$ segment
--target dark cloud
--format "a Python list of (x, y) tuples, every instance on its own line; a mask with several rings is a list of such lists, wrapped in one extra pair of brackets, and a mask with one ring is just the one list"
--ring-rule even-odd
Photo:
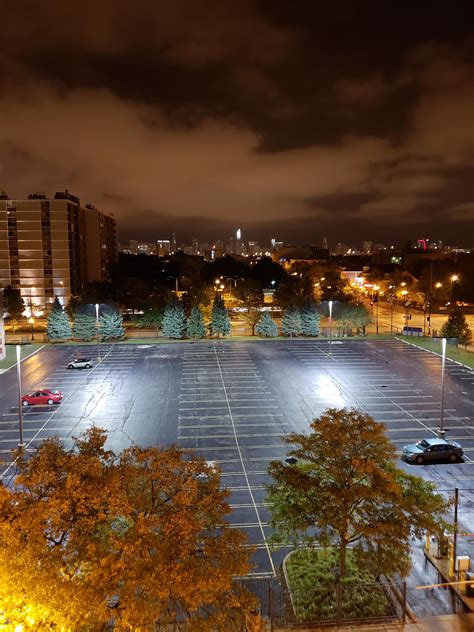
[(124, 237), (132, 235), (163, 237), (172, 230), (187, 236), (225, 237), (237, 223), (256, 235), (317, 242), (322, 235), (354, 241), (377, 235), (377, 240), (403, 238), (419, 229), (466, 244), (471, 238), (465, 227), (473, 218), (474, 195), (471, 168), (474, 156), (474, 56), (466, 3), (458, 3), (456, 16), (448, 16), (446, 6), (431, 5), (429, 21), (424, 6), (414, 5), (407, 16), (400, 6), (351, 0), (325, 5), (308, 0), (292, 3), (275, 0), (217, 0), (131, 3), (116, 1), (66, 3), (55, 0), (42, 4), (21, 0), (4, 7), (0, 81), (0, 188), (20, 197), (35, 189), (50, 192), (66, 187), (117, 215)]

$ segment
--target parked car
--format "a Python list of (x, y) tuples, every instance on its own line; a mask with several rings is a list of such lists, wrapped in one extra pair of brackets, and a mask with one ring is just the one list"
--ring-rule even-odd
[(402, 458), (408, 462), (414, 462), (421, 464), (428, 462), (443, 461), (447, 460), (455, 462), (463, 457), (463, 450), (460, 444), (455, 441), (448, 441), (441, 438), (430, 438), (421, 440), (415, 444), (408, 445), (403, 448)]
[(80, 369), (84, 368), (89, 369), (93, 367), (93, 361), (89, 358), (83, 357), (79, 357), (81, 358), (76, 358), (68, 363), (67, 368), (70, 369)]
[(47, 389), (41, 389), (30, 394), (22, 396), (22, 405), (26, 407), (30, 405), (51, 405), (55, 403), (59, 403), (63, 397), (62, 393), (59, 391), (54, 391)]

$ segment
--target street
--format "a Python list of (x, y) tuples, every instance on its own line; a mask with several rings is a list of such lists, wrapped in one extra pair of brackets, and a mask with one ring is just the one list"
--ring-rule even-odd
[[(332, 356), (326, 339), (240, 342), (206, 342), (152, 345), (101, 345), (101, 362), (89, 370), (68, 370), (65, 364), (77, 354), (83, 355), (86, 348), (95, 359), (96, 347), (48, 346), (22, 363), (24, 393), (42, 387), (61, 390), (66, 397), (60, 405), (24, 409), (25, 439), (29, 453), (46, 437), (58, 435), (68, 447), (73, 445), (73, 438), (94, 424), (109, 432), (108, 446), (117, 452), (134, 442), (144, 446), (176, 443), (209, 460), (216, 461), (222, 472), (222, 483), (231, 491), (231, 525), (246, 530), (250, 542), (256, 546), (253, 575), (260, 578), (273, 576), (286, 551), (272, 552), (266, 541), (271, 532), (266, 502), (267, 468), (270, 460), (285, 458), (286, 451), (280, 437), (290, 431), (307, 431), (309, 422), (329, 407), (357, 407), (387, 425), (388, 435), (397, 448), (435, 434), (440, 420), (440, 358), (398, 340), (348, 340), (332, 342)], [(461, 488), (460, 531), (470, 533), (474, 524), (474, 371), (447, 360), (445, 395), (445, 423), (447, 436), (462, 443), (465, 454), (464, 462), (419, 466), (399, 463), (406, 471), (436, 482), (443, 493), (450, 494), (455, 487)], [(15, 367), (0, 375), (0, 451), (5, 461), (3, 477), (6, 483), (14, 473), (10, 452), (18, 443), (18, 417), (16, 375)], [(469, 537), (458, 539), (458, 554), (474, 553)], [(412, 583), (423, 583), (425, 575), (418, 561)], [(450, 609), (446, 591), (438, 596), (440, 610)]]

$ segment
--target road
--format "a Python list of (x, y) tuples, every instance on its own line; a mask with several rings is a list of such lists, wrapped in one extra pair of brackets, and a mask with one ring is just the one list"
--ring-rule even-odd
[[(390, 333), (392, 316), (392, 308), (391, 304), (383, 302), (379, 302), (378, 309), (379, 333)], [(421, 327), (428, 334), (428, 324), (422, 311), (408, 307), (407, 314), (412, 316), (407, 321), (408, 326), (417, 327)], [(401, 329), (405, 326), (405, 307), (396, 304), (393, 308), (393, 333), (400, 333)], [(442, 314), (431, 314), (431, 330), (439, 332), (442, 326), (447, 319), (448, 313)], [(372, 316), (374, 323), (370, 326), (369, 331), (371, 333), (375, 332), (377, 317), (377, 303), (372, 308)], [(471, 329), (474, 331), (474, 314), (469, 314), (465, 316)]]
[[(398, 340), (334, 340), (330, 356), (328, 340), (295, 340), (208, 342), (150, 345), (102, 345), (102, 361), (91, 370), (71, 371), (64, 365), (79, 352), (74, 346), (48, 347), (22, 363), (25, 392), (45, 386), (63, 391), (66, 399), (58, 406), (26, 409), (25, 414), (25, 438), (30, 452), (46, 437), (58, 435), (68, 447), (73, 445), (73, 438), (93, 424), (109, 431), (108, 447), (117, 451), (133, 443), (148, 445), (175, 443), (219, 464), (223, 484), (231, 491), (231, 526), (244, 529), (255, 548), (253, 577), (272, 577), (286, 551), (272, 552), (266, 541), (271, 532), (266, 502), (267, 468), (271, 460), (284, 458), (287, 451), (280, 437), (290, 431), (307, 431), (309, 422), (329, 407), (358, 407), (386, 424), (388, 434), (396, 448), (436, 434), (440, 412), (440, 358)], [(445, 400), (445, 423), (450, 437), (461, 442), (465, 450), (464, 463), (419, 466), (399, 464), (408, 471), (435, 482), (444, 493), (451, 494), (455, 486), (461, 489), (460, 524), (462, 532), (474, 532), (474, 372), (447, 360)], [(7, 463), (18, 439), (18, 413), (15, 369), (0, 375), (0, 450)], [(430, 599), (430, 613), (450, 612), (449, 594), (442, 590)], [(424, 572), (419, 551), (414, 557), (417, 563), (409, 586), (434, 581), (432, 576)], [(459, 537), (458, 552), (474, 554), (471, 537)], [(6, 463), (4, 479), (8, 480), (15, 469)]]

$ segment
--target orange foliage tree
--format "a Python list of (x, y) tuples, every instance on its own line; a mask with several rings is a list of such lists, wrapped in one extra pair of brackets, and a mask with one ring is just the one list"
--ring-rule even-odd
[(66, 450), (56, 438), (45, 441), (31, 459), (19, 459), (19, 473), (12, 488), (0, 487), (0, 621), (23, 629), (100, 630), (111, 624), (115, 630), (151, 631), (159, 623), (179, 623), (181, 628), (195, 631), (220, 630), (240, 630), (247, 613), (254, 605), (253, 598), (233, 582), (233, 577), (245, 575), (249, 570), (249, 550), (244, 533), (227, 527), (226, 516), (230, 511), (227, 501), (228, 492), (220, 489), (219, 473), (204, 461), (193, 459), (191, 453), (174, 447), (164, 449), (132, 447), (117, 455), (105, 449), (106, 433), (93, 427), (76, 441), (75, 450)]

